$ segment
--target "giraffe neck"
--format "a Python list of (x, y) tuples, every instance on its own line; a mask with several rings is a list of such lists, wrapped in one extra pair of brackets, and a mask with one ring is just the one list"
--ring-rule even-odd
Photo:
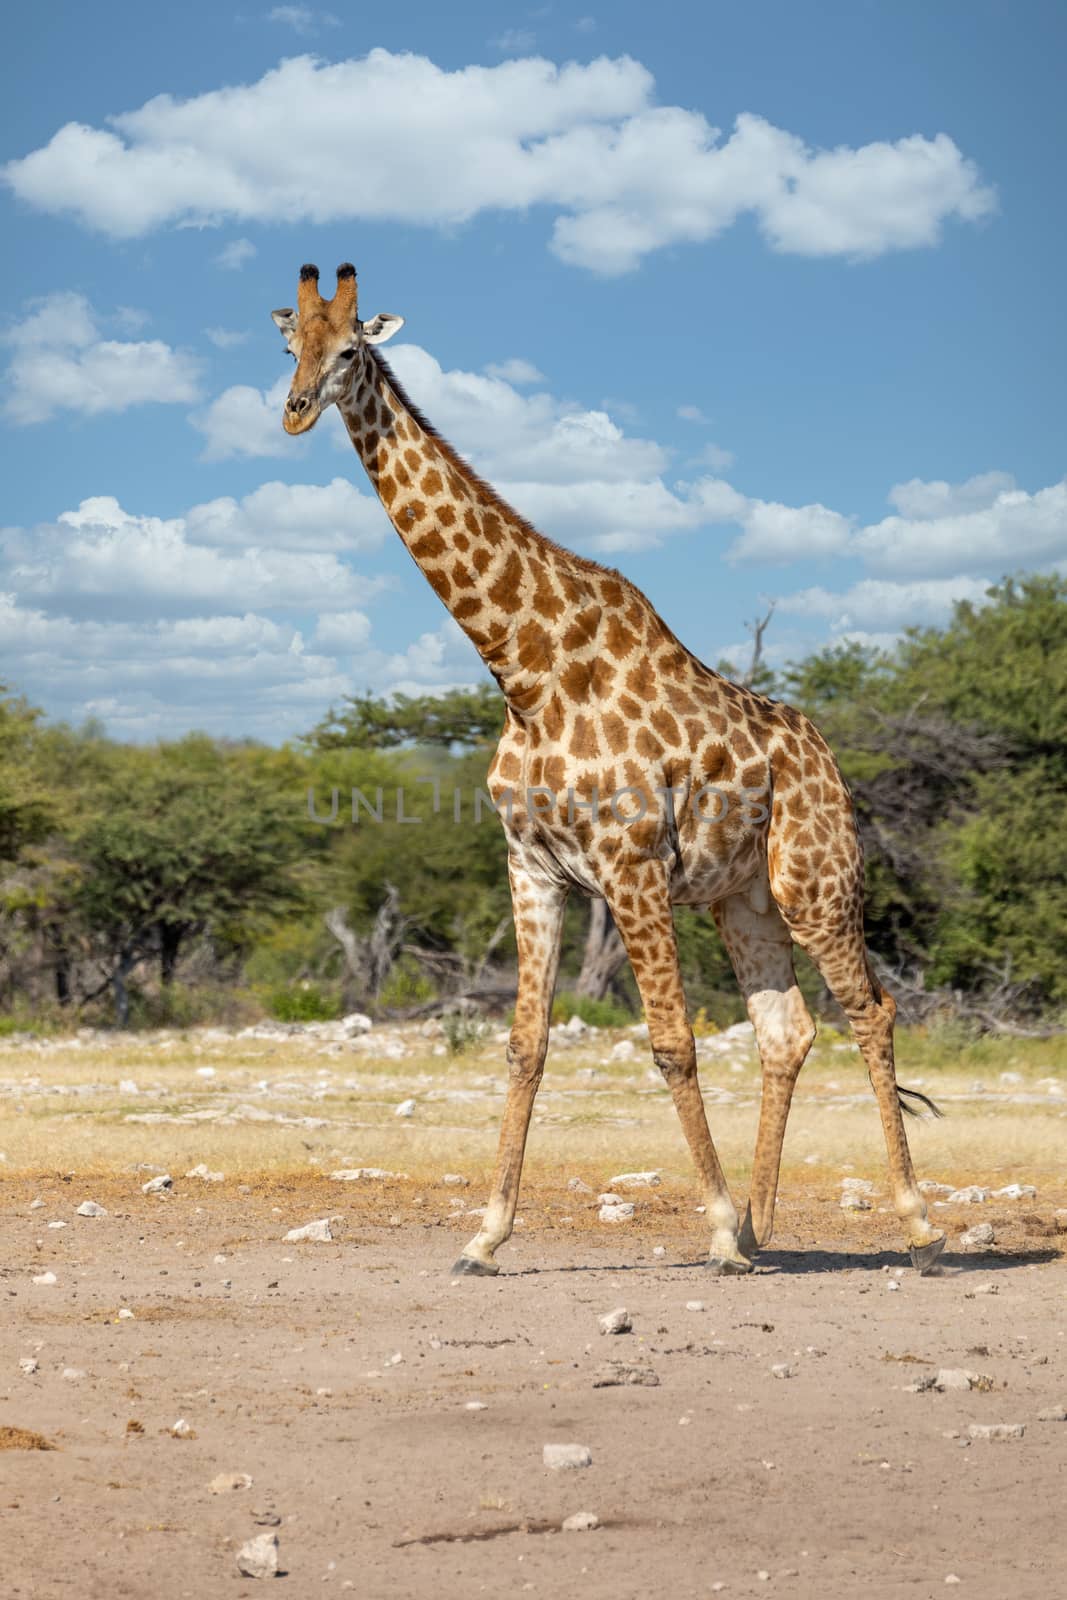
[(438, 596), (478, 650), (515, 711), (522, 716), (546, 702), (563, 661), (558, 646), (598, 599), (584, 572), (592, 565), (551, 544), (502, 501), (413, 409), (386, 363), (365, 346), (361, 364), (339, 406), (353, 443), (395, 529)]

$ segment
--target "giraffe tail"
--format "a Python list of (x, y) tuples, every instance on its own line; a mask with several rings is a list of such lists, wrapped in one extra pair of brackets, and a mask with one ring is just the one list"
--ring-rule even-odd
[(924, 1094), (916, 1090), (897, 1085), (898, 1101), (902, 1111), (909, 1116), (922, 1117), (924, 1113), (908, 1101), (918, 1101), (933, 1118), (943, 1118), (945, 1114), (934, 1101)]

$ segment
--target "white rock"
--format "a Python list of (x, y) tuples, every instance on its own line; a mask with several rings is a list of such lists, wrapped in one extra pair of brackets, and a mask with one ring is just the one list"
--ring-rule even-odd
[(210, 1079), (216, 1076), (216, 1069), (212, 1066), (201, 1066), (196, 1069), (196, 1075), (205, 1079)]
[(465, 1403), (465, 1409), (469, 1411), (476, 1412), (483, 1411), (488, 1409), (485, 1403), (478, 1401), (470, 1401)]
[(666, 1253), (665, 1247), (661, 1246), (655, 1246), (652, 1251), (653, 1257), (659, 1259), (665, 1257)]
[(655, 1187), (661, 1183), (661, 1174), (660, 1169), (642, 1172), (621, 1173), (611, 1178), (608, 1183), (613, 1187), (617, 1186), (628, 1188)]
[(975, 1226), (961, 1234), (957, 1242), (961, 1248), (967, 1249), (985, 1247), (995, 1243), (995, 1236), (993, 1226), (988, 1223), (975, 1224)]
[(303, 1226), (294, 1228), (288, 1231), (285, 1236), (285, 1242), (315, 1241), (328, 1242), (333, 1238), (329, 1219), (317, 1219)]
[(169, 1431), (174, 1438), (187, 1438), (191, 1436), (194, 1431), (190, 1423), (184, 1418), (178, 1418)]
[(189, 1179), (197, 1179), (207, 1182), (223, 1182), (225, 1175), (221, 1172), (210, 1171), (205, 1163), (198, 1163), (194, 1168), (185, 1173), (185, 1177)]
[(76, 1214), (83, 1217), (106, 1217), (108, 1213), (105, 1207), (94, 1201), (87, 1198), (76, 1209)]
[(972, 1185), (967, 1187), (951, 1191), (947, 1196), (948, 1203), (968, 1204), (985, 1202), (989, 1198), (990, 1190), (976, 1185)]
[(118, 1318), (121, 1320), (134, 1320), (135, 1316), (134, 1312), (129, 1308), (124, 1307), (119, 1309), (118, 1314)]
[(609, 1060), (615, 1062), (623, 1062), (633, 1060), (637, 1053), (636, 1047), (632, 1039), (624, 1039), (617, 1042), (612, 1048), (609, 1054)]
[(600, 1221), (608, 1223), (621, 1223), (632, 1219), (635, 1212), (635, 1205), (630, 1202), (621, 1202), (601, 1205), (598, 1214)]
[(441, 1180), (444, 1185), (465, 1187), (469, 1186), (469, 1179), (462, 1175), (453, 1173), (447, 1173), (443, 1175)]
[(73, 1367), (67, 1367), (62, 1370), (62, 1376), (65, 1380), (74, 1382), (86, 1378), (86, 1370)]
[(416, 1110), (417, 1102), (413, 1099), (407, 1099), (400, 1103), (396, 1108), (395, 1115), (404, 1118), (409, 1118), (413, 1116)]
[(1014, 1183), (992, 1192), (994, 1198), (1011, 1199), (1035, 1198), (1037, 1194), (1036, 1186), (1030, 1185), (1022, 1185)]
[(968, 1391), (972, 1389), (988, 1390), (993, 1387), (992, 1379), (984, 1375), (962, 1369), (940, 1369), (933, 1379), (932, 1387), (941, 1392), (955, 1391)]
[(602, 1205), (610, 1205), (622, 1203), (622, 1196), (611, 1191), (607, 1191), (597, 1196), (598, 1203)]
[(700, 1300), (691, 1300), (686, 1302), (686, 1310), (693, 1312), (702, 1312), (705, 1308), (705, 1303)]
[(873, 1202), (865, 1195), (857, 1190), (844, 1190), (840, 1198), (840, 1208), (847, 1211), (871, 1211)]
[(571, 1177), (567, 1183), (567, 1188), (570, 1192), (582, 1194), (589, 1194), (593, 1193), (593, 1189), (581, 1179), (577, 1177)]
[(1025, 1434), (1025, 1424), (1018, 1423), (1012, 1424), (1001, 1423), (997, 1424), (969, 1424), (968, 1433), (971, 1438), (976, 1440), (995, 1441), (1015, 1440), (1023, 1438)]
[(20, 1370), (23, 1374), (28, 1376), (36, 1374), (39, 1370), (39, 1363), (34, 1357), (25, 1357), (19, 1359), (18, 1365)]
[(168, 1174), (161, 1174), (142, 1185), (142, 1192), (147, 1195), (165, 1192), (171, 1189), (173, 1185), (172, 1177)]
[(372, 1029), (373, 1025), (372, 1019), (363, 1013), (353, 1012), (341, 1019), (341, 1026), (345, 1033), (350, 1036), (366, 1033)]
[(120, 1094), (136, 1095), (140, 1092), (137, 1084), (134, 1080), (128, 1079), (122, 1079), (119, 1083), (119, 1090)]
[(54, 1220), (48, 1222), (47, 1227), (51, 1230), (56, 1230), (65, 1228), (68, 1224), (62, 1220)]
[(934, 1194), (947, 1196), (955, 1192), (953, 1186), (936, 1180), (925, 1179), (919, 1181), (918, 1188), (924, 1194)]
[(34, 1284), (45, 1286), (52, 1286), (56, 1284), (58, 1280), (55, 1274), (51, 1271), (46, 1271), (45, 1273), (34, 1276), (32, 1280)]
[(568, 1034), (575, 1036), (581, 1036), (591, 1031), (590, 1027), (579, 1015), (574, 1014), (563, 1027), (563, 1031)]
[(1060, 1406), (1055, 1406), (1039, 1411), (1037, 1420), (1041, 1422), (1062, 1422), (1067, 1421), (1067, 1408)]
[(371, 1167), (362, 1167), (353, 1169), (343, 1169), (333, 1172), (329, 1176), (332, 1181), (346, 1182), (363, 1181), (407, 1180), (409, 1174)]
[(587, 1446), (571, 1443), (550, 1443), (543, 1446), (543, 1463), (546, 1468), (556, 1471), (563, 1470), (573, 1470), (590, 1467), (592, 1463), (592, 1454)]
[(865, 1195), (874, 1195), (874, 1183), (866, 1179), (851, 1177), (847, 1177), (841, 1180), (841, 1186), (844, 1191), (851, 1191)]
[(778, 1379), (788, 1379), (794, 1376), (794, 1369), (788, 1362), (772, 1365), (771, 1370), (772, 1376)]
[(247, 1542), (237, 1553), (236, 1562), (239, 1572), (246, 1576), (259, 1579), (276, 1576), (278, 1569), (278, 1535), (273, 1532), (266, 1532)]
[(590, 1531), (599, 1527), (599, 1519), (594, 1513), (583, 1511), (574, 1514), (564, 1520), (561, 1526), (562, 1531)]
[(597, 1319), (600, 1332), (605, 1335), (620, 1335), (632, 1331), (632, 1320), (626, 1308), (618, 1307)]
[(211, 1494), (217, 1495), (239, 1491), (251, 1487), (253, 1480), (251, 1476), (245, 1473), (235, 1472), (217, 1474), (208, 1485), (208, 1489)]

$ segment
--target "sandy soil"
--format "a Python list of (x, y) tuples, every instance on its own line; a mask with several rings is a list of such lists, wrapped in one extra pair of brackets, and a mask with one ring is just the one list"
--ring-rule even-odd
[[(246, 1539), (276, 1527), (285, 1593), (451, 1600), (473, 1594), (608, 1597), (784, 1594), (822, 1599), (941, 1595), (951, 1574), (971, 1600), (1028, 1600), (1062, 1594), (1067, 1544), (1062, 1508), (1067, 1422), (1038, 1421), (1041, 1410), (1067, 1404), (1067, 1277), (1050, 1201), (987, 1203), (979, 1213), (998, 1227), (996, 1256), (946, 1254), (943, 1276), (921, 1280), (905, 1264), (890, 1215), (842, 1215), (831, 1183), (792, 1181), (774, 1245), (750, 1280), (711, 1280), (699, 1267), (702, 1225), (684, 1188), (647, 1195), (634, 1222), (609, 1229), (561, 1185), (532, 1184), (497, 1280), (452, 1280), (448, 1269), (472, 1222), (448, 1215), (455, 1192), (411, 1183), (369, 1189), (309, 1176), (212, 1185), (178, 1179), (171, 1197), (142, 1197), (138, 1177), (15, 1179), (4, 1184), (0, 1286), (0, 1447), (0, 1495), (1, 1592), (16, 1600), (243, 1597), (265, 1586), (236, 1572), (235, 1551)], [(966, 1368), (993, 1381), (970, 1392), (908, 1392), (938, 1368)], [(541, 1461), (549, 1441), (588, 1445), (591, 1468), (553, 1473)], [(333, 1243), (285, 1244), (286, 1229), (321, 1216), (337, 1216)], [(971, 1423), (1025, 1423), (1021, 1441), (968, 1441)], [(658, 1378), (658, 1385), (596, 1386), (616, 1362)], [(602, 1336), (596, 1318), (620, 1305), (632, 1313), (632, 1333)], [(218, 1473), (249, 1473), (252, 1487), (215, 1495), (207, 1487)], [(600, 1518), (594, 1532), (560, 1532), (562, 1520), (584, 1510)], [(89, 1195), (108, 1207), (107, 1218), (78, 1218), (74, 1208)], [(975, 1220), (974, 1208), (944, 1211), (952, 1232)], [(36, 1451), (4, 1427), (38, 1434), (55, 1448)]]

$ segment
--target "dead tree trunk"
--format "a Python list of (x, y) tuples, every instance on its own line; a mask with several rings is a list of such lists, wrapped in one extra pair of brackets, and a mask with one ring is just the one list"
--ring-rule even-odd
[(576, 993), (585, 997), (600, 1000), (606, 997), (612, 984), (626, 961), (626, 950), (605, 901), (601, 899), (593, 899), (590, 903), (590, 918), (581, 971), (576, 986)]
[(347, 993), (354, 1004), (367, 1004), (376, 1002), (392, 967), (403, 932), (405, 920), (399, 915), (399, 893), (394, 885), (386, 882), (384, 899), (377, 913), (370, 935), (361, 939), (348, 924), (345, 907), (334, 907), (324, 917), (325, 927), (341, 946), (344, 957)]

